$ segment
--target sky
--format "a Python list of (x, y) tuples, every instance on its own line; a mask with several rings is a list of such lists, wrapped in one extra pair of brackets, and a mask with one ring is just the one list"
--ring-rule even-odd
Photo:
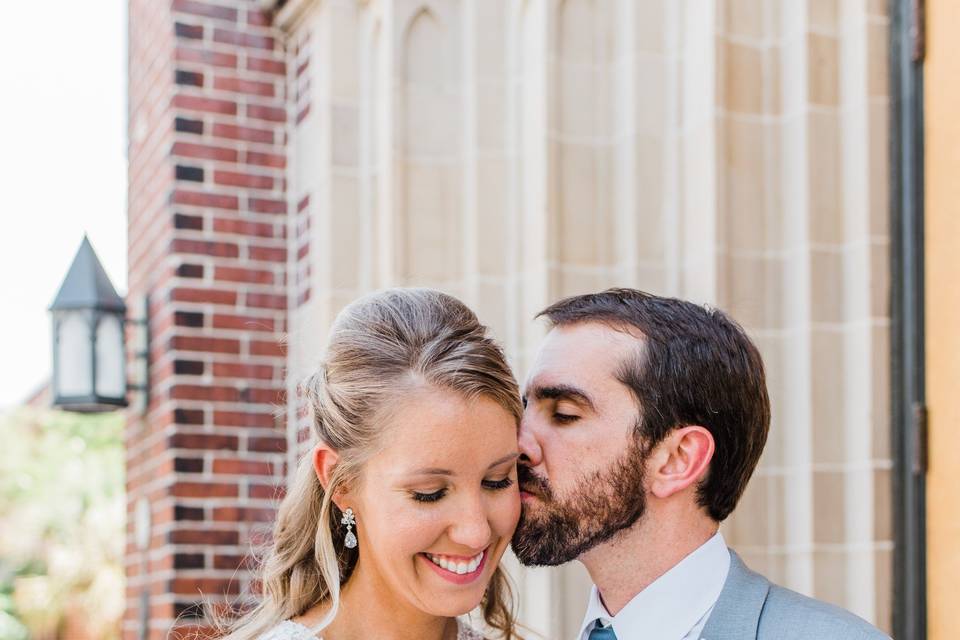
[(0, 102), (0, 210), (3, 222), (0, 245), (0, 409), (21, 403), (49, 378), (52, 365), (49, 309), (85, 231), (120, 295), (126, 292), (126, 11), (125, 0), (48, 0), (5, 3), (0, 29), (0, 76), (3, 82), (3, 98)]

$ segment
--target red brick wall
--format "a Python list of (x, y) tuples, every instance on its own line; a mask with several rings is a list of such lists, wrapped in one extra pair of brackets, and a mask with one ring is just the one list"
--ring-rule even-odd
[[(274, 519), (274, 499), (283, 483), (285, 450), (283, 404), (285, 356), (279, 343), (287, 323), (286, 69), (282, 40), (256, 0), (129, 0), (129, 113), (130, 117), (129, 226), (130, 297), (150, 296), (150, 402), (146, 417), (130, 416), (126, 439), (128, 507), (126, 640), (138, 639), (145, 610), (151, 639), (166, 638), (177, 617), (180, 632), (202, 625), (194, 604), (247, 592), (252, 586), (243, 558)], [(152, 521), (149, 550), (141, 553), (134, 541), (134, 512), (140, 499), (148, 500)]]

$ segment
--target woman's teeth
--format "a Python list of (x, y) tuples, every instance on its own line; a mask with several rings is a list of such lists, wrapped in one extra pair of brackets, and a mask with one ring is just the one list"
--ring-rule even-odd
[(441, 555), (425, 554), (433, 563), (448, 571), (461, 575), (472, 573), (477, 570), (483, 558), (484, 552), (481, 552), (469, 560), (457, 559), (450, 558)]

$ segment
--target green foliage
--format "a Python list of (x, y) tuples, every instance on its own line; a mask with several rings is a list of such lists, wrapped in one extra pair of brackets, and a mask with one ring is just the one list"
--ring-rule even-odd
[(76, 636), (78, 623), (87, 637), (116, 638), (123, 607), (124, 493), (123, 415), (119, 413), (86, 416), (55, 411), (39, 412), (23, 409), (0, 416), (0, 640), (26, 638), (57, 638), (68, 629)]

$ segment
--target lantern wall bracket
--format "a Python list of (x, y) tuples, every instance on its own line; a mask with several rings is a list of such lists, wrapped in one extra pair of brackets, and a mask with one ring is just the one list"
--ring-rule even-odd
[(132, 348), (131, 361), (132, 365), (127, 382), (127, 394), (132, 396), (129, 408), (136, 414), (142, 416), (147, 414), (149, 403), (149, 354), (150, 346), (149, 323), (149, 296), (141, 295), (132, 299), (128, 296), (129, 308), (131, 312), (126, 319), (128, 325)]

